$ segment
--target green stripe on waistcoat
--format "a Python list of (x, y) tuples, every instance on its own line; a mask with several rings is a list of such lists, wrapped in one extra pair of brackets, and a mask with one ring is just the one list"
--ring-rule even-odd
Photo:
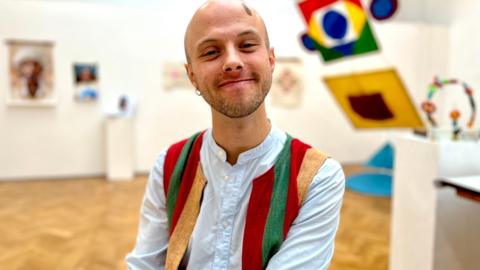
[(290, 179), (290, 170), (291, 148), (292, 137), (288, 133), (285, 144), (274, 165), (274, 182), (267, 220), (265, 226), (262, 244), (262, 268), (265, 269), (269, 260), (279, 249), (283, 241), (284, 220), (285, 218), (288, 191)]
[(183, 175), (184, 169), (185, 167), (194, 142), (199, 135), (201, 133), (199, 132), (189, 138), (189, 139), (185, 144), (177, 161), (173, 172), (171, 177), (168, 191), (167, 196), (167, 206), (168, 228), (171, 233), (171, 228), (172, 220), (175, 208), (180, 187)]

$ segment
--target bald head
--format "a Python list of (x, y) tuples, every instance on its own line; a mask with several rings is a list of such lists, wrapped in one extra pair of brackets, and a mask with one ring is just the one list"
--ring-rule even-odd
[(268, 35), (265, 24), (263, 20), (256, 10), (250, 7), (244, 1), (226, 0), (209, 0), (197, 9), (187, 27), (184, 39), (184, 45), (187, 62), (190, 63), (191, 61), (192, 52), (195, 46), (202, 34), (202, 30), (213, 25), (226, 25), (233, 24), (239, 18), (249, 20), (263, 38), (266, 49), (270, 48)]

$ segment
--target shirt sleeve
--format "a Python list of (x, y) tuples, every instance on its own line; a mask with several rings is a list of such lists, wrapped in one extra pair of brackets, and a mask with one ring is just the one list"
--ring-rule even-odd
[(168, 221), (166, 213), (166, 206), (163, 182), (163, 167), (166, 154), (166, 150), (159, 155), (153, 168), (150, 173), (141, 207), (139, 227), (135, 247), (126, 257), (126, 263), (129, 270), (164, 270), (168, 240)]
[(334, 248), (334, 241), (339, 222), (339, 215), (343, 198), (345, 182), (345, 177), (342, 169), (339, 163), (332, 159), (327, 159), (314, 177), (307, 193), (307, 196), (282, 245), (277, 253), (272, 257), (267, 266), (267, 270), (292, 270), (297, 269), (310, 270), (327, 270), (333, 256)]

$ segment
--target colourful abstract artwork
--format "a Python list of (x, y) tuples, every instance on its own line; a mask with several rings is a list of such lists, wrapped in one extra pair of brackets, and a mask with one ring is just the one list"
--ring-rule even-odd
[(172, 62), (168, 62), (164, 64), (163, 77), (163, 87), (165, 90), (184, 89), (191, 90), (193, 87), (190, 82), (186, 71), (183, 63), (179, 62), (178, 63)]
[(273, 74), (271, 91), (270, 98), (271, 96), (272, 105), (280, 107), (287, 107), (291, 108), (300, 106), (303, 95), (303, 82), (301, 74), (302, 74), (302, 61), (298, 58), (283, 58), (277, 57), (275, 65), (275, 70)]
[(424, 127), (423, 123), (402, 81), (394, 69), (371, 71), (359, 73), (325, 77), (324, 81), (332, 93), (339, 105), (356, 128), (420, 128)]
[[(452, 130), (452, 140), (459, 140), (462, 131), (472, 130), (475, 124), (477, 107), (474, 96), (473, 90), (467, 83), (457, 79), (440, 79), (436, 76), (428, 87), (428, 92), (427, 99), (422, 104), (422, 109), (426, 114), (428, 120), (432, 128), (435, 128), (439, 126), (434, 116), (437, 110), (437, 107), (433, 99), (434, 95), (438, 92), (444, 92), (450, 86), (457, 86), (457, 93), (463, 93), (467, 97), (463, 104), (468, 103), (470, 108), (470, 115), (467, 117), (466, 129), (460, 126), (460, 121), (462, 116), (465, 118), (458, 107), (457, 100), (450, 95), (448, 104), (453, 107), (449, 114), (451, 120)], [(462, 108), (464, 113), (469, 110)]]
[(346, 57), (379, 50), (366, 14), (361, 4), (360, 0), (306, 0), (298, 3), (298, 6), (304, 18), (307, 28), (307, 33), (303, 34), (301, 38), (304, 46), (311, 51), (319, 51), (326, 62)]
[(75, 100), (80, 101), (93, 101), (97, 100), (98, 96), (98, 68), (96, 64), (74, 64), (73, 67), (75, 87)]
[(54, 78), (53, 73), (53, 62), (52, 57), (53, 43), (49, 42), (27, 41), (8, 41), (7, 44), (9, 50), (10, 90), (7, 95), (7, 103), (11, 105), (53, 105), (56, 100), (56, 94), (53, 85)]

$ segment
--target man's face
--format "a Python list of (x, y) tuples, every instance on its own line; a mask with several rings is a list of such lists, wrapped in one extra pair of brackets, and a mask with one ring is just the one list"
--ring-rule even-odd
[(195, 87), (199, 90), (206, 101), (216, 111), (230, 118), (237, 118), (249, 115), (255, 111), (263, 102), (270, 88), (275, 61), (273, 49), (267, 48), (265, 28), (260, 18), (246, 7), (239, 3), (234, 4), (230, 3), (212, 2), (201, 8), (193, 17), (186, 35), (185, 45), (190, 61), (186, 66), (189, 77)]

